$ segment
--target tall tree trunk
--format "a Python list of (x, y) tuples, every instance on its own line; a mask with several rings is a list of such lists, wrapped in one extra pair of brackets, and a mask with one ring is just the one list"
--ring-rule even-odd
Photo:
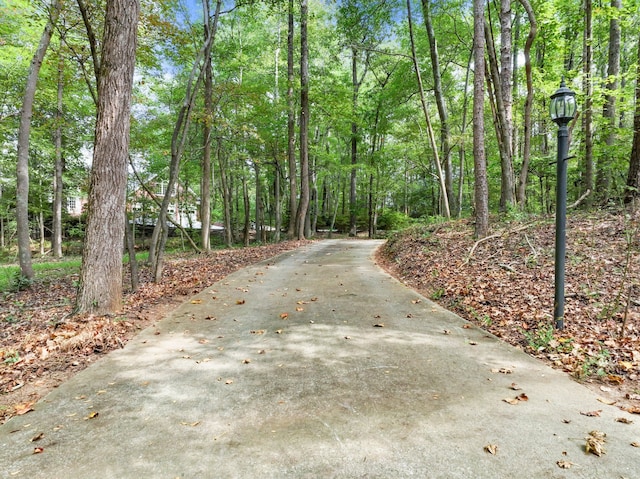
[(135, 237), (134, 235), (135, 221), (130, 224), (127, 212), (125, 210), (124, 223), (125, 239), (129, 260), (131, 287), (132, 292), (137, 291), (139, 280), (138, 265), (135, 248)]
[(49, 16), (37, 49), (32, 59), (25, 87), (20, 115), (17, 149), (17, 159), (16, 212), (19, 261), (22, 276), (29, 279), (34, 277), (30, 247), (29, 220), (28, 210), (29, 198), (29, 150), (32, 112), (39, 71), (51, 39), (53, 31), (62, 7), (62, 0), (54, 0), (51, 5)]
[(217, 142), (216, 155), (218, 159), (220, 171), (219, 177), (223, 200), (224, 235), (226, 247), (231, 247), (233, 244), (231, 213), (232, 206), (231, 195), (231, 188), (229, 184), (228, 175), (227, 162), (225, 161), (224, 154), (222, 150), (222, 138), (218, 137)]
[[(272, 240), (277, 243), (280, 239), (282, 224), (282, 202), (281, 179), (280, 148), (279, 135), (277, 133), (274, 139), (274, 148), (273, 152), (274, 166), (274, 206), (275, 228)], [(281, 35), (281, 29), (280, 22), (278, 19), (277, 42), (277, 46), (275, 51), (274, 68), (275, 73), (274, 78), (275, 82), (274, 89), (274, 101), (276, 108), (276, 119), (279, 115), (280, 98), (279, 89), (279, 66)]]
[[(592, 0), (585, 0), (584, 6), (585, 24), (583, 42), (583, 56), (584, 60), (583, 69), (583, 89), (585, 96), (585, 103), (583, 119), (583, 124), (585, 143), (584, 169), (585, 173), (583, 188), (583, 194), (589, 191), (593, 191), (595, 179), (595, 167), (593, 157), (593, 90), (591, 68), (593, 60), (592, 39)], [(587, 197), (587, 205), (591, 204), (591, 197)]]
[[(163, 198), (156, 225), (152, 237), (149, 255), (155, 283), (159, 282), (162, 276), (165, 245), (168, 237), (168, 224), (167, 220), (168, 208), (172, 200), (171, 193), (177, 183), (182, 156), (185, 148), (191, 121), (191, 115), (198, 89), (204, 77), (204, 64), (201, 68), (200, 64), (205, 58), (205, 54), (214, 42), (221, 5), (221, 0), (216, 3), (216, 10), (209, 34), (197, 55), (187, 83), (185, 97), (178, 114), (171, 141), (171, 155), (167, 191)], [(203, 0), (203, 4), (209, 1)]]
[(251, 224), (250, 211), (250, 203), (248, 189), (247, 179), (243, 171), (242, 178), (242, 185), (244, 214), (243, 239), (243, 243), (245, 247), (249, 246), (250, 242), (250, 228)]
[[(211, 51), (211, 44), (209, 43), (208, 47), (205, 51), (205, 73), (204, 92), (205, 120), (203, 130), (203, 152), (201, 170), (201, 185), (200, 206), (201, 228), (201, 243), (204, 251), (210, 251), (211, 247), (210, 242), (211, 220), (211, 184), (212, 180), (211, 135), (212, 129), (211, 124), (213, 117), (213, 85)], [(205, 43), (212, 29), (208, 0), (203, 0), (204, 20), (204, 35)], [(216, 10), (220, 10), (221, 0), (216, 3)]]
[(422, 0), (422, 9), (429, 42), (431, 63), (434, 80), (434, 93), (441, 125), (441, 144), (442, 158), (445, 175), (445, 181), (449, 203), (451, 210), (457, 210), (457, 201), (453, 181), (452, 151), (448, 116), (442, 82), (440, 63), (437, 43), (431, 17), (430, 0)]
[(137, 26), (140, 6), (138, 0), (112, 0), (107, 3), (98, 92), (98, 103), (94, 150), (89, 192), (88, 213), (79, 291), (77, 297), (76, 310), (80, 312), (93, 312), (97, 314), (108, 314), (120, 310), (122, 297), (122, 254), (124, 235), (124, 225), (130, 117), (130, 109), (137, 38)]
[(413, 30), (413, 24), (411, 10), (411, 0), (407, 0), (407, 10), (410, 38), (412, 57), (418, 85), (419, 89), (421, 104), (426, 123), (431, 146), (434, 157), (434, 162), (440, 184), (441, 199), (444, 206), (444, 214), (447, 219), (451, 217), (447, 189), (445, 179), (440, 160), (436, 140), (428, 110), (426, 99), (421, 76), (420, 68), (417, 57), (416, 52)]
[(287, 48), (287, 110), (288, 114), (287, 127), (288, 144), (287, 151), (289, 182), (289, 221), (287, 233), (288, 238), (292, 239), (296, 234), (296, 219), (298, 204), (297, 167), (295, 153), (295, 121), (294, 72), (294, 0), (289, 0), (288, 7), (288, 25)]
[[(495, 117), (495, 126), (501, 162), (501, 187), (500, 210), (505, 211), (515, 203), (515, 191), (513, 166), (511, 146), (512, 103), (511, 94), (511, 34), (510, 27), (508, 35), (501, 34), (501, 37), (508, 37), (509, 55), (505, 55), (505, 48), (501, 47), (501, 65), (499, 65), (489, 22), (485, 22), (484, 31), (487, 49), (487, 55), (489, 62), (489, 73), (488, 77), (491, 81), (494, 91), (492, 106)], [(505, 70), (504, 61), (508, 61), (507, 76)], [(503, 16), (501, 12), (501, 22)]]
[(353, 119), (351, 123), (351, 169), (350, 174), (349, 219), (349, 236), (353, 237), (357, 236), (357, 156), (358, 134), (358, 126), (355, 117), (357, 113), (358, 103), (358, 95), (360, 83), (358, 80), (357, 67), (357, 49), (353, 45), (351, 49), (352, 57), (352, 111)]
[(301, 195), (296, 216), (296, 224), (297, 238), (300, 240), (304, 239), (306, 217), (310, 199), (309, 174), (309, 153), (308, 149), (309, 143), (308, 133), (309, 123), (309, 71), (308, 30), (308, 0), (301, 0), (301, 19), (300, 23), (301, 35), (301, 45), (300, 68), (301, 81), (300, 112), (300, 147)]
[(522, 164), (519, 176), (517, 195), (517, 200), (523, 210), (526, 203), (526, 194), (528, 179), (528, 171), (530, 162), (531, 152), (532, 122), (532, 111), (534, 98), (532, 72), (531, 57), (530, 52), (537, 33), (537, 24), (534, 12), (528, 0), (519, 0), (526, 12), (529, 20), (530, 27), (524, 49), (525, 67), (527, 91), (527, 96), (525, 101), (524, 124), (524, 143)]
[(628, 174), (627, 179), (627, 187), (625, 195), (625, 203), (629, 203), (640, 196), (640, 38), (638, 41), (638, 48), (636, 72), (635, 103), (634, 129), (632, 149), (630, 157)]
[(488, 188), (484, 139), (484, 85), (485, 81), (484, 42), (485, 38), (484, 25), (484, 0), (473, 0), (474, 30), (474, 93), (473, 116), (473, 148), (475, 172), (475, 238), (484, 238), (488, 232)]
[(610, 20), (609, 35), (609, 43), (607, 77), (605, 84), (606, 95), (603, 110), (603, 116), (608, 123), (606, 137), (607, 152), (600, 158), (598, 172), (599, 179), (598, 184), (598, 192), (604, 195), (604, 199), (608, 200), (611, 180), (611, 168), (609, 167), (615, 158), (613, 151), (616, 142), (617, 132), (616, 103), (616, 98), (619, 82), (618, 78), (620, 71), (620, 51), (621, 31), (618, 16), (621, 9), (621, 0), (611, 0), (611, 5), (612, 15)]
[(54, 257), (58, 258), (62, 258), (62, 213), (63, 191), (63, 178), (64, 162), (62, 154), (62, 135), (63, 113), (64, 73), (64, 60), (62, 52), (59, 52), (57, 87), (56, 130), (54, 134), (55, 152), (55, 160), (53, 184), (53, 207), (52, 230), (52, 252)]

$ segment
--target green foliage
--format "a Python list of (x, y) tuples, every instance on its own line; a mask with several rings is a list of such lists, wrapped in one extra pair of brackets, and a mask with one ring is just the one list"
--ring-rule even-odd
[(410, 223), (409, 217), (402, 213), (395, 211), (385, 211), (378, 219), (378, 228), (387, 231), (398, 230), (406, 228)]
[(539, 323), (536, 329), (530, 330), (521, 330), (527, 342), (528, 347), (534, 351), (539, 352), (548, 349), (551, 343), (554, 339), (554, 328), (552, 324)]

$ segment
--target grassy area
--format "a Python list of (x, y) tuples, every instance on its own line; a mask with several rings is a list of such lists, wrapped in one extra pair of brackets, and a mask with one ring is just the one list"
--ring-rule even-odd
[[(33, 263), (33, 267), (37, 280), (42, 279), (53, 280), (75, 274), (78, 274), (80, 270), (81, 260), (78, 256), (61, 260), (52, 260)], [(20, 280), (20, 268), (16, 265), (5, 265), (0, 267), (0, 291), (4, 292), (15, 288)]]
[[(34, 261), (33, 266), (36, 277), (36, 280), (41, 280), (54, 281), (58, 278), (68, 277), (70, 275), (79, 274), (81, 265), (81, 257), (68, 257), (61, 260), (49, 259)], [(10, 291), (19, 286), (20, 278), (20, 269), (18, 265), (12, 264), (8, 265), (0, 265), (0, 292)], [(146, 261), (148, 257), (148, 252), (144, 251), (136, 254), (136, 258), (140, 262)], [(127, 255), (123, 260), (124, 264), (128, 264), (129, 260)]]

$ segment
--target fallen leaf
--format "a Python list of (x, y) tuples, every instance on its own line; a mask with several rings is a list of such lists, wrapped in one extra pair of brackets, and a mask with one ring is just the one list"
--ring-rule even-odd
[(242, 299), (243, 300), (237, 300), (236, 303), (237, 305), (241, 305), (245, 304), (246, 300)]
[(581, 411), (580, 414), (585, 416), (592, 417), (600, 417), (600, 412), (601, 414), (602, 410), (594, 410), (596, 411), (591, 411), (585, 412)]
[(469, 324), (465, 324), (464, 326), (463, 324), (463, 329), (470, 329), (473, 327)]
[(244, 364), (248, 364), (251, 363), (251, 359), (245, 359), (241, 362)]
[(265, 330), (251, 330), (250, 333), (253, 334), (260, 335), (265, 333)]
[(35, 442), (43, 438), (44, 437), (44, 433), (42, 432), (38, 434), (30, 439), (30, 442)]
[(373, 325), (374, 327), (381, 328), (385, 327), (384, 323), (378, 323)]
[(231, 379), (227, 379), (225, 382), (226, 385), (230, 385), (233, 384), (233, 380)]
[(410, 313), (406, 315), (407, 318), (412, 319), (413, 317), (414, 316)]
[(300, 307), (296, 307), (296, 311), (299, 312), (303, 312), (304, 310), (304, 308)]
[(568, 469), (572, 467), (575, 464), (569, 461), (557, 461), (557, 463), (556, 463), (559, 467), (563, 469)]
[(98, 417), (99, 413), (95, 411), (93, 412), (92, 412), (87, 416), (84, 419), (86, 420), (93, 419), (97, 417)]
[(525, 393), (523, 393), (516, 397), (518, 398), (515, 398), (519, 401), (525, 402), (528, 401), (529, 398), (528, 397)]
[(413, 305), (414, 304), (418, 304), (422, 302), (421, 301), (420, 299), (416, 299), (411, 301)]
[(495, 368), (490, 370), (492, 371), (490, 372), (495, 373), (508, 374), (512, 374), (513, 372), (511, 369), (507, 368)]
[(281, 319), (287, 319), (289, 315), (289, 314), (285, 312), (286, 313), (281, 313), (280, 316)]
[(632, 441), (631, 446), (636, 447), (640, 447), (640, 442), (633, 442)]
[(468, 344), (471, 345), (476, 345), (479, 344), (475, 341), (469, 341)]
[(618, 401), (598, 397), (597, 400), (602, 403), (608, 405), (613, 405)]
[(607, 376), (607, 380), (612, 383), (615, 384), (621, 384), (624, 382), (624, 378), (618, 375), (614, 375), (612, 374)]
[(492, 455), (496, 455), (498, 450), (498, 449), (497, 445), (493, 444), (488, 444), (484, 446), (484, 451)]
[(191, 299), (191, 304), (202, 304), (203, 300), (201, 299), (193, 299), (192, 301)]
[(605, 442), (606, 434), (600, 431), (595, 430), (590, 432), (586, 438), (585, 453), (591, 453), (599, 457), (606, 453), (604, 446)]
[(179, 424), (186, 426), (194, 427), (199, 425), (200, 423), (200, 421), (195, 421), (197, 422), (188, 423), (190, 422), (182, 422)]
[(640, 407), (636, 406), (630, 406), (624, 409), (624, 410), (630, 413), (635, 414), (640, 414)]
[(274, 332), (277, 334), (282, 334), (283, 332), (283, 330), (281, 329), (279, 329)]
[(33, 451), (33, 454), (39, 454), (44, 452), (44, 448), (40, 447), (35, 447)]
[(349, 336), (345, 336), (344, 339), (350, 340), (352, 338)]
[(565, 424), (570, 424), (571, 422), (572, 421), (568, 419), (564, 419), (561, 421)]
[(452, 334), (451, 333), (451, 331), (446, 329), (444, 331), (443, 329), (443, 334), (448, 335)]
[(209, 340), (208, 340), (204, 338), (202, 340), (201, 338), (198, 342), (201, 344), (205, 344), (209, 343)]
[(318, 298), (316, 297), (312, 297), (311, 300), (313, 302), (318, 301)]
[(502, 401), (506, 402), (512, 405), (517, 405), (520, 401), (517, 399), (519, 398), (506, 398), (502, 400)]
[(29, 412), (33, 411), (32, 406), (33, 406), (33, 402), (29, 402), (29, 403), (20, 404), (15, 406), (14, 408), (16, 416), (17, 415), (23, 415)]
[(624, 417), (620, 417), (615, 419), (615, 422), (618, 422), (626, 424), (632, 424), (633, 422), (633, 421), (628, 419)]
[(523, 389), (516, 384), (516, 383), (511, 383), (510, 389), (517, 391)]

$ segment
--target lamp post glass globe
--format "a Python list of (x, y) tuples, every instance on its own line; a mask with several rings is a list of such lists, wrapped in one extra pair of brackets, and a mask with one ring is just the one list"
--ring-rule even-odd
[(566, 86), (564, 78), (563, 78), (559, 89), (551, 96), (550, 113), (552, 120), (558, 124), (565, 124), (569, 122), (574, 118), (576, 111), (576, 107), (575, 92)]

